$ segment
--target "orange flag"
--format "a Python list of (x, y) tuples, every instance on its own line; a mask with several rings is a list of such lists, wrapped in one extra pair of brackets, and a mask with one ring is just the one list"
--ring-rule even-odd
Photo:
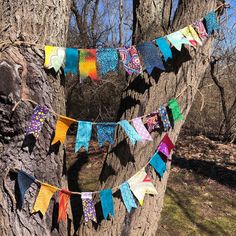
[(65, 116), (60, 116), (58, 120), (57, 121), (55, 131), (55, 136), (52, 142), (52, 145), (58, 142), (59, 140), (61, 144), (63, 144), (65, 140), (67, 131), (68, 131), (69, 127), (72, 123), (76, 122), (76, 120)]
[(50, 200), (53, 195), (58, 189), (57, 187), (44, 183), (41, 183), (40, 191), (39, 192), (35, 203), (33, 208), (32, 213), (34, 213), (39, 211), (43, 214), (41, 215), (45, 215), (46, 212), (48, 208)]
[(59, 193), (59, 207), (58, 220), (58, 224), (61, 220), (66, 221), (67, 213), (67, 207), (70, 199), (71, 193), (69, 191), (65, 190), (61, 190)]

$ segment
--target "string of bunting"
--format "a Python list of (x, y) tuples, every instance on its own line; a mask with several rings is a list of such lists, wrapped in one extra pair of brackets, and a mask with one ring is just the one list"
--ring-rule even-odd
[(99, 193), (104, 219), (108, 219), (109, 215), (114, 217), (115, 214), (114, 209), (113, 194), (119, 189), (124, 203), (124, 204), (128, 212), (130, 212), (132, 208), (137, 208), (137, 200), (142, 207), (145, 195), (147, 194), (156, 195), (157, 191), (145, 169), (149, 165), (153, 167), (161, 180), (166, 170), (166, 163), (171, 160), (171, 152), (175, 147), (167, 133), (166, 133), (158, 146), (156, 151), (145, 166), (129, 179), (118, 186), (115, 187), (92, 192), (74, 192), (57, 187), (41, 181), (21, 170), (13, 169), (11, 170), (17, 173), (17, 183), (19, 191), (19, 200), (18, 205), (21, 210), (24, 204), (24, 197), (27, 191), (30, 187), (32, 183), (36, 183), (40, 185), (40, 189), (32, 210), (32, 213), (41, 212), (42, 215), (45, 215), (53, 195), (57, 192), (59, 192), (58, 200), (59, 204), (58, 222), (62, 221), (66, 221), (67, 212), (67, 207), (69, 203), (71, 195), (81, 195), (83, 209), (85, 222), (92, 221), (97, 222), (95, 207), (93, 200), (93, 195)]

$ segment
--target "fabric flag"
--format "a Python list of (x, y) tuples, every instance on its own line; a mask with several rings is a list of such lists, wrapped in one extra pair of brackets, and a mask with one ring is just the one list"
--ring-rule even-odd
[(137, 206), (135, 202), (135, 199), (134, 199), (132, 194), (128, 183), (126, 182), (125, 182), (121, 184), (119, 188), (121, 192), (121, 195), (125, 205), (128, 212), (130, 213), (130, 212), (132, 208), (133, 206), (133, 208), (137, 208)]
[(202, 45), (201, 39), (199, 37), (197, 33), (191, 25), (188, 26), (180, 30), (183, 35), (187, 38), (192, 45), (192, 46), (196, 47), (198, 45), (196, 44)]
[(131, 73), (140, 74), (142, 73), (142, 68), (141, 63), (137, 50), (135, 46), (131, 46), (131, 47), (128, 48), (128, 47), (119, 48), (119, 53), (125, 69), (128, 74), (133, 74)]
[(97, 222), (95, 208), (92, 198), (92, 193), (90, 192), (83, 192), (81, 195), (83, 208), (84, 216), (86, 222), (89, 222), (87, 221), (91, 220), (95, 222)]
[(75, 75), (78, 75), (78, 67), (79, 61), (78, 63), (79, 57), (79, 53), (78, 49), (72, 48), (66, 48), (66, 54), (65, 67), (64, 72), (66, 76), (69, 73), (71, 73)]
[(158, 151), (162, 153), (166, 156), (168, 160), (171, 160), (170, 155), (171, 150), (175, 148), (175, 146), (172, 142), (168, 135), (169, 134), (166, 134), (159, 145), (157, 149)]
[(142, 141), (142, 138), (140, 136), (135, 130), (129, 123), (127, 120), (121, 120), (123, 121), (119, 121), (118, 123), (125, 131), (127, 135), (130, 139), (132, 144), (134, 145), (136, 142), (137, 141)]
[(103, 214), (104, 218), (107, 219), (109, 215), (114, 216), (114, 207), (112, 195), (112, 190), (110, 189), (104, 189), (106, 190), (101, 190), (100, 193), (101, 202)]
[(176, 99), (172, 99), (168, 102), (168, 106), (171, 110), (173, 116), (174, 122), (177, 122), (179, 120), (183, 120), (184, 118), (182, 114), (181, 113), (180, 108)]
[(90, 141), (92, 132), (92, 123), (87, 121), (79, 121), (78, 124), (76, 140), (75, 148), (75, 152), (77, 152), (83, 147), (88, 151)]
[(152, 141), (153, 140), (151, 136), (145, 127), (143, 123), (141, 118), (139, 117), (135, 118), (132, 121), (132, 123), (137, 132), (140, 136), (142, 138), (142, 142), (144, 143), (146, 139), (147, 140)]
[(58, 222), (63, 221), (65, 222), (67, 217), (67, 209), (71, 194), (72, 193), (66, 190), (62, 190), (60, 191), (59, 192), (59, 209), (58, 218)]
[(148, 73), (150, 75), (155, 67), (160, 69), (161, 70), (165, 71), (165, 67), (164, 67), (160, 52), (159, 50), (153, 43), (149, 42), (144, 42), (146, 43), (139, 44), (137, 47), (137, 49), (140, 53), (141, 54)]
[(152, 157), (150, 161), (150, 164), (156, 171), (160, 176), (161, 177), (163, 177), (163, 175), (166, 170), (166, 164), (162, 159), (158, 153), (156, 152)]
[(157, 194), (157, 192), (154, 186), (151, 181), (150, 177), (149, 177), (144, 169), (142, 169), (127, 181), (133, 193), (138, 200), (142, 207), (145, 195), (146, 194), (153, 194), (153, 195)]
[(96, 58), (96, 49), (80, 49), (79, 56), (79, 63), (80, 79), (81, 83), (82, 81), (82, 80), (88, 77), (95, 81), (99, 80), (98, 76), (97, 75)]
[(100, 71), (102, 75), (104, 75), (109, 72), (112, 71), (116, 71), (118, 67), (118, 57), (117, 50), (113, 48), (102, 48), (97, 50), (97, 59), (99, 67), (99, 71)]
[(191, 44), (188, 39), (186, 39), (180, 31), (176, 31), (176, 32), (170, 34), (166, 36), (167, 38), (170, 42), (177, 50), (181, 51), (182, 45), (182, 44), (186, 44), (191, 46)]
[(217, 21), (217, 16), (215, 11), (212, 11), (208, 13), (204, 18), (205, 23), (208, 35), (210, 35), (214, 32), (212, 31), (218, 31), (220, 29), (219, 25)]
[(169, 128), (171, 128), (171, 126), (167, 111), (165, 106), (162, 105), (159, 109), (159, 115), (160, 113), (162, 124), (163, 122), (164, 131), (168, 131)]
[(39, 192), (35, 203), (33, 209), (32, 213), (34, 213), (39, 211), (43, 214), (41, 215), (45, 215), (46, 211), (47, 211), (50, 201), (53, 195), (53, 194), (59, 189), (55, 187), (45, 183), (41, 183), (40, 191)]
[(204, 25), (202, 21), (201, 20), (197, 20), (193, 25), (197, 32), (200, 38), (203, 40), (207, 38), (208, 38), (208, 34), (207, 33)]
[(65, 142), (66, 134), (69, 128), (72, 123), (76, 122), (77, 121), (73, 119), (65, 116), (60, 116), (58, 120), (57, 121), (55, 131), (55, 136), (51, 144), (53, 145), (54, 144), (58, 142), (59, 140), (62, 145)]
[(49, 110), (46, 106), (42, 106), (38, 105), (34, 108), (34, 112), (31, 118), (28, 128), (26, 130), (26, 135), (33, 134), (36, 139), (38, 138), (45, 120), (47, 115), (49, 111)]
[(114, 137), (116, 125), (117, 124), (112, 122), (110, 123), (97, 123), (97, 130), (98, 142), (100, 147), (107, 141), (111, 144), (115, 143), (114, 142)]
[(152, 131), (160, 128), (158, 116), (158, 112), (154, 112), (149, 115), (147, 115), (146, 124), (147, 129), (150, 134)]
[(54, 72), (58, 72), (60, 68), (63, 64), (65, 59), (65, 48), (59, 47), (50, 46), (46, 45), (45, 48), (45, 60), (44, 67), (47, 69), (52, 69), (52, 68), (56, 71)]
[(19, 208), (21, 209), (23, 207), (24, 201), (24, 196), (26, 192), (34, 181), (35, 181), (35, 179), (34, 177), (29, 175), (23, 171), (19, 171), (17, 175), (17, 182), (19, 190)]
[(163, 55), (165, 61), (167, 61), (170, 57), (170, 60), (173, 56), (172, 55), (171, 49), (168, 42), (167, 41), (164, 37), (161, 37), (156, 39), (156, 43), (158, 46), (160, 50)]

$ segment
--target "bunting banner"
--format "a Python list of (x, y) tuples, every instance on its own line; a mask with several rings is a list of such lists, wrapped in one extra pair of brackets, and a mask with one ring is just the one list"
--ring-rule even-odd
[(166, 170), (166, 164), (162, 159), (160, 155), (156, 152), (152, 157), (150, 161), (150, 164), (156, 171), (160, 176), (162, 178), (164, 173)]
[(204, 40), (208, 38), (208, 34), (207, 33), (204, 25), (202, 21), (201, 20), (197, 20), (193, 25), (196, 30), (198, 34), (202, 41), (203, 40)]
[(155, 112), (151, 113), (151, 114), (147, 116), (146, 123), (147, 124), (145, 124), (149, 133), (151, 133), (153, 131), (160, 129), (159, 119), (158, 116), (158, 112)]
[(180, 30), (183, 35), (187, 38), (192, 45), (194, 47), (195, 47), (199, 44), (200, 45), (202, 45), (201, 39), (199, 37), (197, 33), (194, 28), (190, 25), (191, 26), (188, 26)]
[(63, 189), (59, 191), (59, 207), (58, 218), (58, 222), (62, 221), (66, 222), (67, 216), (67, 210), (68, 204), (70, 200), (71, 193), (68, 191)]
[(116, 125), (116, 123), (112, 122), (110, 123), (97, 123), (97, 133), (99, 146), (102, 147), (105, 142), (107, 141), (112, 145), (114, 142), (114, 137)]
[(169, 60), (167, 59), (172, 59), (173, 55), (172, 57), (172, 52), (170, 47), (167, 41), (164, 37), (161, 37), (156, 39), (156, 43), (160, 50), (163, 56), (165, 61)]
[(176, 122), (180, 120), (183, 120), (184, 118), (182, 114), (181, 113), (180, 108), (176, 99), (172, 99), (168, 101), (168, 106), (171, 110), (174, 122)]
[(172, 149), (176, 148), (175, 147), (168, 135), (169, 134), (166, 134), (159, 145), (157, 149), (157, 150), (163, 154), (167, 157), (167, 159), (171, 161), (170, 154)]
[(159, 109), (159, 115), (160, 113), (162, 123), (164, 128), (164, 131), (168, 131), (171, 127), (172, 129), (170, 122), (167, 111), (165, 106), (162, 105)]
[(77, 121), (73, 119), (65, 116), (60, 116), (58, 120), (57, 121), (55, 131), (55, 136), (51, 144), (53, 145), (59, 142), (62, 144), (64, 143), (66, 138), (66, 134), (69, 128), (72, 123), (76, 122)]
[(107, 219), (109, 215), (109, 214), (114, 217), (114, 207), (112, 195), (112, 190), (110, 189), (104, 189), (106, 190), (101, 190), (100, 192), (100, 196), (102, 208), (104, 218)]
[(97, 222), (96, 214), (95, 209), (95, 208), (92, 198), (92, 193), (90, 192), (83, 192), (81, 195), (83, 210), (84, 214), (85, 222), (87, 222), (91, 220), (92, 221)]
[(65, 67), (64, 72), (66, 76), (69, 73), (71, 73), (75, 75), (78, 75), (79, 55), (79, 50), (74, 48), (66, 48), (66, 54)]
[(214, 31), (218, 31), (220, 29), (219, 25), (217, 21), (217, 16), (215, 11), (213, 11), (209, 12), (204, 18), (204, 20), (206, 27), (206, 28), (208, 35), (211, 35)]

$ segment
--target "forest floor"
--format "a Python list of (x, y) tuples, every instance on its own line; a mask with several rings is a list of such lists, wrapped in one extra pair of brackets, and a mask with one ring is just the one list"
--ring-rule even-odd
[[(173, 236), (196, 235), (236, 235), (236, 145), (232, 144), (225, 144), (217, 141), (213, 141), (203, 136), (191, 136), (181, 135), (176, 145), (176, 152), (174, 153), (171, 172), (169, 177), (163, 210), (159, 229), (156, 235), (165, 236), (169, 235)], [(85, 156), (82, 152), (78, 156), (72, 155), (74, 146), (73, 141), (69, 139), (68, 152), (71, 158), (67, 158), (69, 167), (68, 176), (69, 186), (71, 190), (78, 191), (92, 191), (98, 188), (98, 181), (105, 155), (101, 151), (96, 144), (92, 142), (89, 149), (89, 156)], [(78, 177), (78, 181), (74, 179), (76, 174)]]

